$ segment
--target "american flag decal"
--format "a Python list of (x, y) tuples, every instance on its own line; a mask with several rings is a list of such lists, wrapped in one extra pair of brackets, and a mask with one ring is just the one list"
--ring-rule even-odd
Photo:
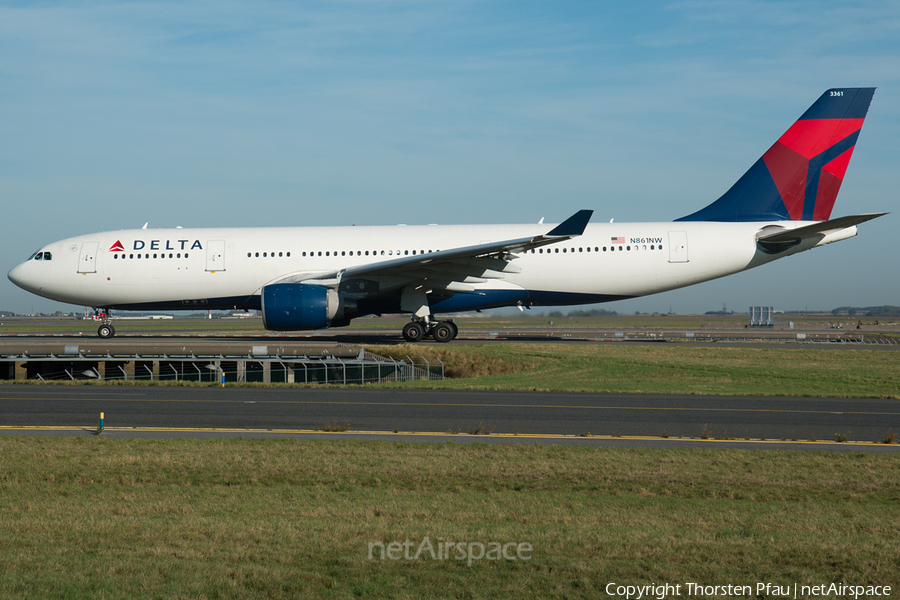
[(611, 243), (614, 244), (621, 244), (625, 243), (625, 238), (623, 237), (612, 237), (611, 239)]

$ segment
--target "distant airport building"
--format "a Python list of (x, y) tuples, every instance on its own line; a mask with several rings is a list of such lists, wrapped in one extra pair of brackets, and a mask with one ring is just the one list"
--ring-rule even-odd
[(749, 309), (750, 316), (749, 327), (774, 327), (774, 311), (772, 306), (751, 306)]

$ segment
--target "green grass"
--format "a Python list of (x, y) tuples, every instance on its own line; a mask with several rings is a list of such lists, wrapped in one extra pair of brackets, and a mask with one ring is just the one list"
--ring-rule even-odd
[(372, 352), (398, 357), (424, 355), (428, 361), (443, 360), (451, 380), (409, 383), (402, 386), (465, 389), (544, 390), (631, 393), (653, 393), (900, 398), (900, 352), (840, 349), (770, 348), (723, 348), (710, 343), (693, 346), (607, 344), (506, 344), (435, 346), (430, 344), (369, 347)]
[[(608, 581), (629, 584), (700, 582), (706, 584), (803, 583), (840, 582), (900, 586), (897, 540), (900, 533), (900, 461), (896, 455), (594, 448), (549, 446), (426, 444), (277, 440), (126, 440), (0, 437), (0, 597), (33, 598), (492, 598), (496, 597), (596, 598)], [(470, 542), (528, 542), (534, 547), (528, 561), (388, 560), (368, 560), (368, 543), (420, 542), (425, 538)]]

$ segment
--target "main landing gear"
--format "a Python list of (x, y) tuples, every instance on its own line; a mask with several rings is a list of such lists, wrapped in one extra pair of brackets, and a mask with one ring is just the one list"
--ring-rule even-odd
[(96, 310), (96, 315), (100, 318), (102, 322), (97, 331), (99, 338), (106, 339), (113, 337), (115, 334), (115, 329), (109, 321), (108, 311), (102, 308)]
[(456, 338), (458, 334), (458, 328), (453, 321), (446, 321), (434, 322), (427, 319), (415, 319), (403, 327), (402, 334), (405, 340), (412, 343), (421, 341), (424, 337), (429, 336), (439, 343), (446, 343)]

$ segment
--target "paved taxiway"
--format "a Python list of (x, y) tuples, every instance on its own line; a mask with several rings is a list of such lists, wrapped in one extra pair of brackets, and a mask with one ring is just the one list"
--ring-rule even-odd
[[(477, 440), (586, 441), (601, 436), (669, 436), (659, 444), (678, 444), (675, 438), (709, 438), (834, 441), (836, 433), (847, 433), (850, 441), (881, 441), (890, 429), (900, 432), (900, 401), (877, 399), (811, 398), (529, 392), (278, 388), (222, 388), (14, 385), (0, 385), (0, 430), (11, 427), (82, 430), (95, 428), (102, 411), (109, 431), (127, 429), (165, 438), (166, 432), (186, 434), (185, 429), (217, 430), (221, 434), (307, 432), (345, 425), (358, 434), (383, 432), (390, 438), (393, 432), (408, 433), (413, 439), (427, 439), (413, 433), (445, 434), (449, 431), (463, 434), (480, 429), (490, 435), (471, 436)], [(879, 449), (900, 450), (900, 446), (877, 445)]]

